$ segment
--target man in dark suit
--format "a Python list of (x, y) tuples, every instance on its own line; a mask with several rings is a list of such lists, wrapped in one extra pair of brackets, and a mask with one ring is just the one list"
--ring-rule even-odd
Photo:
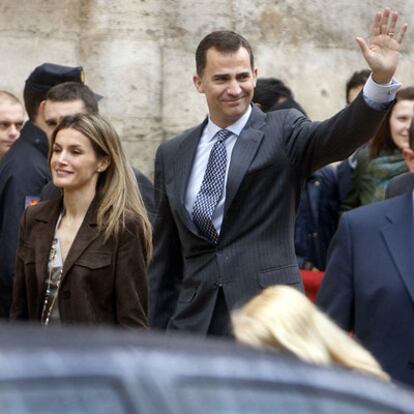
[(414, 224), (413, 216), (414, 187), (414, 122), (410, 132), (410, 148), (404, 149), (404, 157), (410, 172), (402, 178), (406, 189), (401, 193), (401, 183), (391, 191), (392, 198), (356, 209), (344, 214), (332, 243), (325, 277), (317, 297), (317, 304), (345, 329), (353, 332), (362, 343), (378, 360), (386, 372), (396, 379), (414, 386), (414, 331), (413, 327), (414, 313)]
[(266, 114), (251, 104), (257, 75), (251, 46), (242, 36), (230, 31), (213, 32), (202, 40), (196, 51), (197, 72), (193, 79), (196, 89), (206, 96), (209, 116), (202, 124), (161, 145), (157, 152), (155, 164), (156, 218), (154, 236), (154, 256), (150, 271), (150, 316), (153, 327), (220, 335), (229, 334), (229, 312), (265, 287), (276, 284), (289, 284), (303, 289), (296, 261), (293, 239), (295, 212), (304, 180), (311, 172), (332, 161), (344, 158), (371, 136), (383, 118), (385, 109), (393, 98), (393, 91), (379, 99), (376, 93), (394, 87), (381, 85), (390, 83), (398, 61), (400, 45), (406, 25), (396, 34), (397, 15), (387, 9), (377, 14), (369, 47), (361, 38), (357, 39), (373, 74), (364, 92), (353, 104), (327, 121), (314, 124), (296, 110), (278, 111)]

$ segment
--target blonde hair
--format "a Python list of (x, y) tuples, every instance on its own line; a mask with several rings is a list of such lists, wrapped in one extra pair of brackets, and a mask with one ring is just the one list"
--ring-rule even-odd
[(98, 228), (102, 231), (106, 240), (112, 235), (116, 236), (120, 230), (124, 228), (127, 217), (135, 217), (140, 220), (143, 227), (147, 264), (152, 254), (152, 228), (133, 172), (126, 159), (118, 134), (108, 121), (96, 114), (78, 114), (64, 117), (53, 133), (49, 150), (49, 165), (51, 160), (53, 144), (59, 131), (65, 129), (75, 129), (91, 140), (92, 145), (98, 158), (108, 157), (109, 165), (107, 169), (101, 173), (98, 180), (97, 189), (100, 199), (97, 215)]
[(271, 350), (277, 350), (290, 352), (302, 360), (320, 365), (327, 366), (334, 363), (388, 380), (389, 376), (384, 372), (372, 355), (335, 324), (301, 293), (292, 287), (286, 286), (274, 286), (266, 289), (260, 294), (249, 301), (246, 305), (232, 313), (233, 332), (237, 340), (254, 347)]

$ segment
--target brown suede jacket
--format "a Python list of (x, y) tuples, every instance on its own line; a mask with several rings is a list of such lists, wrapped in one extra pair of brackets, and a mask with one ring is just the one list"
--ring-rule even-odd
[[(63, 266), (62, 280), (57, 302), (62, 323), (106, 324), (119, 325), (126, 327), (148, 327), (147, 315), (148, 299), (147, 271), (144, 252), (144, 244), (142, 228), (138, 220), (128, 219), (125, 227), (116, 238), (112, 236), (105, 243), (102, 232), (98, 231), (96, 215), (98, 201), (96, 197), (90, 207), (69, 251)], [(13, 291), (13, 301), (10, 315), (11, 319), (27, 319), (40, 321), (45, 294), (45, 282), (48, 275), (48, 260), (57, 221), (62, 208), (62, 198), (46, 201), (30, 207), (24, 212), (21, 222)]]

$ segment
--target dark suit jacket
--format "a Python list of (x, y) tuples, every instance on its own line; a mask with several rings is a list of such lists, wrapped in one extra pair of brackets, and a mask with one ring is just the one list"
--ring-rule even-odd
[(264, 114), (260, 109), (253, 107), (251, 116), (236, 142), (232, 155), (228, 176), (224, 217), (217, 247), (199, 234), (184, 205), (187, 184), (200, 137), (206, 122), (161, 145), (157, 151), (155, 169), (155, 190), (157, 214), (154, 233), (154, 256), (150, 270), (150, 317), (153, 326), (206, 333), (211, 320), (218, 288), (222, 287), (227, 306), (229, 310), (240, 305), (262, 289), (275, 284), (289, 284), (303, 289), (294, 249), (294, 232), (295, 214), (304, 180), (312, 172), (332, 161), (346, 157), (374, 133), (385, 113), (371, 110), (360, 97), (355, 102), (329, 120), (322, 122), (311, 122), (296, 110), (282, 110)]
[[(147, 277), (145, 260), (143, 252), (143, 234), (139, 222), (131, 219), (127, 220), (126, 227), (117, 238), (111, 236), (108, 241), (104, 242), (102, 233), (98, 231), (96, 217), (97, 198), (92, 203), (65, 259), (58, 303), (62, 323), (114, 324), (130, 327), (147, 327)], [(56, 225), (62, 206), (62, 198), (42, 202), (25, 210), (21, 223), (19, 248), (17, 254), (16, 270), (13, 291), (13, 301), (11, 311), (11, 319), (19, 319), (40, 320), (45, 292), (45, 281), (48, 276), (47, 265)]]
[(353, 332), (366, 348), (373, 353), (385, 370), (394, 378), (414, 386), (414, 236), (412, 191), (384, 201), (365, 206), (344, 214), (332, 243), (326, 272), (317, 299), (317, 304), (345, 329)]
[[(138, 185), (139, 189), (151, 223), (153, 222), (155, 214), (154, 201), (154, 191), (153, 186), (150, 180), (141, 172), (138, 169), (134, 168), (133, 169)], [(62, 193), (55, 185), (54, 187), (53, 181), (49, 181), (43, 188), (40, 194), (41, 200), (49, 200), (60, 197)]]
[(386, 199), (400, 195), (408, 191), (414, 187), (414, 174), (410, 172), (407, 172), (393, 178), (389, 183), (386, 189), (385, 196)]

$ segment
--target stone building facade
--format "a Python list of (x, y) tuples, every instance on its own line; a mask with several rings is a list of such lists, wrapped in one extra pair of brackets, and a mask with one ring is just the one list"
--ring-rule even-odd
[[(334, 113), (344, 105), (344, 84), (352, 71), (364, 68), (365, 64), (355, 41), (356, 34), (367, 37), (374, 13), (384, 5), (381, 1), (337, 0), (147, 0), (1, 0), (0, 5), (0, 89), (10, 90), (21, 97), (24, 81), (29, 73), (36, 65), (46, 62), (84, 66), (87, 84), (105, 97), (101, 104), (101, 112), (114, 123), (122, 137), (129, 157), (133, 164), (151, 176), (155, 151), (160, 142), (201, 121), (207, 110), (203, 96), (197, 93), (192, 84), (194, 68), (194, 51), (200, 39), (210, 31), (220, 29), (232, 29), (246, 36), (253, 45), (260, 76), (278, 76), (291, 87), (297, 99), (313, 119), (322, 119)], [(402, 19), (413, 26), (406, 39), (398, 77), (405, 85), (414, 85), (414, 25), (411, 21), (414, 0), (392, 0), (387, 3), (401, 12)]]

